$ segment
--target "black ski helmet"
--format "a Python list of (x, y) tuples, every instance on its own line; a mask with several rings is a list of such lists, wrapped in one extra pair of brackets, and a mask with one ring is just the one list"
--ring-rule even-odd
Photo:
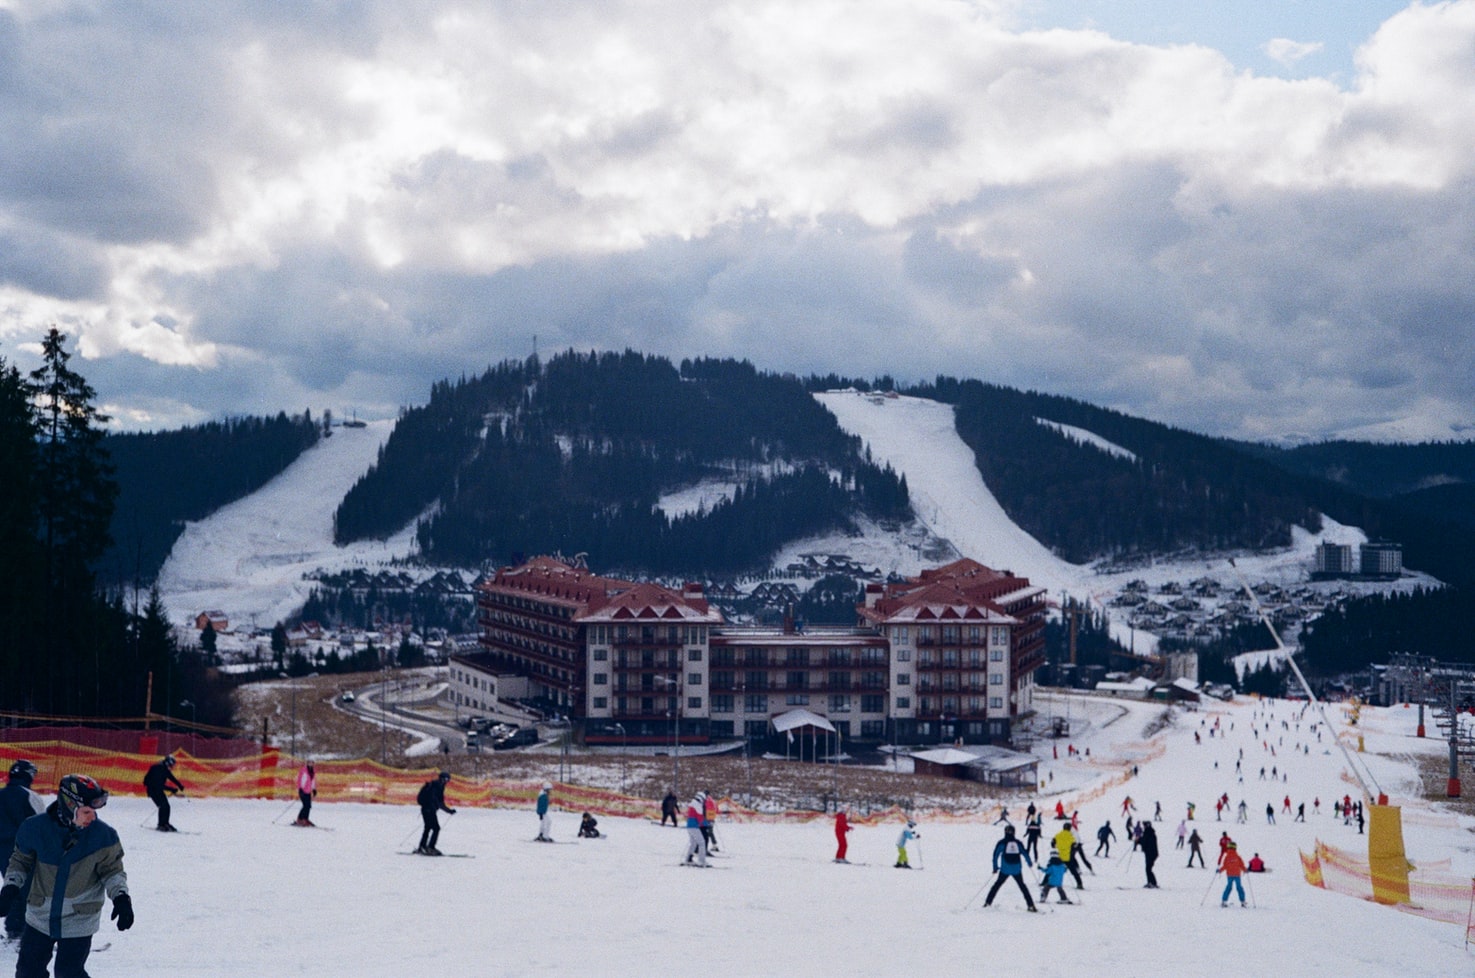
[(1011, 837), (1015, 835), (1015, 827), (1011, 824), (1007, 824), (1004, 829), (1004, 833), (1006, 837)]
[(19, 782), (29, 786), (39, 771), (34, 763), (26, 759), (18, 759), (10, 766), (8, 777), (11, 782)]
[(174, 767), (174, 754), (164, 754), (164, 767)]
[(93, 777), (81, 774), (68, 774), (60, 780), (58, 792), (58, 813), (61, 817), (63, 824), (71, 824), (77, 807), (85, 806), (96, 809), (106, 806), (109, 794)]
[(449, 771), (441, 770), (438, 775), (438, 779), (443, 782), (447, 782), (452, 779)]

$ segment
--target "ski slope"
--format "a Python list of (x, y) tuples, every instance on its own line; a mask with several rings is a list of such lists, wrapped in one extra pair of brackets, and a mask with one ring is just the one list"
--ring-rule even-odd
[(160, 592), (173, 620), (192, 620), (199, 611), (223, 609), (236, 629), (252, 625), (270, 627), (296, 613), (310, 594), (312, 582), (302, 579), (305, 573), (363, 566), (373, 568), (408, 554), (413, 540), (413, 525), (386, 541), (368, 541), (337, 548), (333, 542), (333, 514), (346, 493), (375, 462), (395, 423), (381, 420), (361, 428), (343, 427), (302, 454), (296, 461), (257, 492), (187, 526), (172, 549), (157, 579)]
[[(1271, 745), (1285, 739), (1274, 759), (1262, 747), (1253, 700), (1177, 715), (1156, 758), (1143, 760), (1143, 729), (1161, 710), (1146, 704), (1076, 699), (1055, 706), (1082, 721), (1075, 741), (1092, 759), (1053, 760), (1044, 741), (1041, 806), (1079, 808), (1088, 854), (1104, 819), (1122, 836), (1121, 801), (1130, 793), (1143, 817), (1161, 800), (1159, 890), (1144, 890), (1141, 861), (1117, 841), (1111, 858), (1095, 858), (1078, 903), (1033, 916), (1011, 884), (988, 911), (979, 908), (998, 829), (987, 814), (964, 821), (922, 816), (910, 873), (891, 868), (900, 821), (858, 827), (850, 835), (850, 867), (831, 863), (835, 841), (828, 818), (803, 825), (718, 821), (719, 854), (708, 871), (679, 867), (686, 833), (642, 820), (601, 818), (609, 838), (562, 845), (535, 845), (534, 783), (524, 811), (463, 808), (444, 819), (440, 849), (475, 858), (441, 859), (398, 855), (416, 842), (420, 819), (414, 807), (319, 802), (314, 818), (332, 831), (291, 828), (297, 802), (190, 799), (175, 803), (175, 824), (199, 834), (156, 834), (147, 800), (117, 797), (101, 813), (121, 833), (138, 924), (120, 935), (107, 920), (96, 942), (112, 946), (88, 962), (93, 974), (110, 978), (467, 975), (633, 978), (707, 972), (728, 976), (867, 976), (997, 974), (1020, 978), (1107, 975), (1155, 978), (1218, 975), (1441, 978), (1472, 973), (1462, 929), (1306, 885), (1296, 855), (1317, 839), (1356, 849), (1359, 836), (1330, 815), (1331, 798), (1357, 792), (1327, 734), (1318, 744), (1295, 703), (1275, 703)], [(1471, 821), (1417, 800), (1411, 757), (1441, 754), (1442, 743), (1413, 738), (1413, 710), (1365, 710), (1358, 728), (1331, 714), (1342, 735), (1365, 734), (1369, 753), (1357, 755), (1402, 808), (1407, 849), (1413, 863), (1449, 859), (1454, 876), (1475, 874)], [(1254, 908), (1219, 908), (1213, 839), (1227, 828), (1246, 854), (1259, 851), (1273, 871), (1250, 880)], [(1173, 832), (1188, 800), (1196, 801), (1210, 869), (1187, 869)], [(1307, 803), (1307, 823), (1267, 825), (1262, 809), (1286, 795)], [(1247, 825), (1214, 822), (1212, 801), (1223, 791), (1247, 801), (1253, 816)], [(1236, 781), (1232, 768), (1241, 748), (1248, 770), (1275, 763), (1286, 782)], [(556, 812), (554, 838), (573, 841), (579, 812)], [(1227, 736), (1193, 741), (1217, 716)], [(1133, 762), (1141, 765), (1136, 779), (1115, 785)], [(1006, 799), (1016, 821), (1025, 798)], [(1323, 813), (1308, 814), (1319, 795)]]

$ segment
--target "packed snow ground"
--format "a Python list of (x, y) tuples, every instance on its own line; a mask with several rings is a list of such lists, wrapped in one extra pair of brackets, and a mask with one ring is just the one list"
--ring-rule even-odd
[[(1110, 818), (1119, 839), (1110, 858), (1097, 858), (1075, 905), (1029, 915), (1012, 883), (988, 910), (980, 909), (992, 847), (1002, 831), (985, 817), (966, 822), (923, 817), (911, 873), (892, 868), (899, 821), (855, 828), (850, 837), (851, 866), (833, 864), (834, 837), (828, 818), (805, 825), (717, 823), (721, 851), (706, 871), (679, 867), (686, 833), (642, 820), (600, 819), (608, 838), (556, 845), (536, 845), (531, 791), (526, 811), (464, 809), (444, 819), (440, 848), (475, 858), (443, 859), (397, 855), (415, 845), (420, 820), (415, 808), (319, 803), (314, 817), (330, 831), (290, 828), (296, 802), (193, 799), (176, 803), (175, 824), (196, 834), (162, 835), (151, 830), (152, 807), (145, 799), (116, 797), (102, 814), (122, 835), (138, 923), (121, 935), (106, 921), (95, 943), (112, 942), (89, 966), (97, 976), (427, 975), (602, 976), (638, 978), (696, 972), (737, 976), (848, 975), (1164, 976), (1241, 975), (1432, 978), (1472, 973), (1461, 929), (1308, 886), (1296, 855), (1316, 838), (1353, 850), (1364, 840), (1330, 814), (1331, 800), (1349, 790), (1342, 754), (1309, 733), (1309, 715), (1293, 728), (1299, 704), (1276, 703), (1273, 743), (1286, 739), (1273, 760), (1251, 729), (1257, 704), (1243, 700), (1199, 713), (1177, 713), (1161, 757), (1142, 762), (1139, 777), (1079, 807), (1089, 854), (1097, 827)], [(1405, 840), (1412, 861), (1451, 859), (1455, 876), (1475, 873), (1473, 823), (1419, 801), (1410, 755), (1443, 751), (1440, 742), (1414, 739), (1412, 710), (1364, 710), (1362, 724), (1373, 774), (1404, 808)], [(1091, 759), (1048, 762), (1041, 771), (1052, 787), (1035, 801), (1051, 809), (1059, 796), (1068, 808), (1132, 764), (1144, 728), (1162, 708), (1077, 699), (1076, 747), (1091, 749)], [(1260, 852), (1273, 871), (1250, 880), (1254, 908), (1219, 908), (1213, 839), (1226, 828), (1246, 853)], [(1143, 890), (1142, 862), (1122, 845), (1121, 802), (1129, 793), (1144, 816), (1161, 800), (1159, 890)], [(1187, 869), (1173, 837), (1187, 800), (1196, 801), (1210, 869)], [(1296, 802), (1321, 796), (1322, 814), (1266, 825), (1263, 807), (1287, 794)], [(1223, 791), (1250, 804), (1250, 823), (1214, 822), (1212, 800)], [(554, 816), (555, 838), (574, 842), (577, 813)], [(1217, 717), (1228, 735), (1195, 745), (1192, 733)], [(1285, 783), (1257, 780), (1261, 762), (1289, 773)], [(1253, 774), (1238, 784), (1232, 767), (1240, 747)], [(1311, 754), (1293, 754), (1291, 744), (1311, 740)], [(1025, 798), (1019, 795), (1008, 806), (1017, 820)]]

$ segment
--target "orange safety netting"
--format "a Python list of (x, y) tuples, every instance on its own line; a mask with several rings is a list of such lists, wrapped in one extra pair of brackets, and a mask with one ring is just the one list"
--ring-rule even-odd
[[(1466, 926), (1468, 937), (1472, 904), (1475, 899), (1475, 879), (1455, 876), (1415, 865), (1407, 875), (1408, 901), (1395, 904), (1399, 910), (1428, 918)], [(1377, 879), (1367, 858), (1356, 853), (1330, 846), (1318, 840), (1313, 854), (1301, 853), (1303, 872), (1308, 883), (1334, 892), (1374, 902), (1375, 892), (1399, 884), (1400, 878)]]

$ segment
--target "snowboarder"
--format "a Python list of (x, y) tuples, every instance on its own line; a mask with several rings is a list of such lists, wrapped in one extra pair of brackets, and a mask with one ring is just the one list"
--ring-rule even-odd
[(1143, 854), (1146, 877), (1146, 888), (1157, 889), (1158, 884), (1153, 871), (1153, 867), (1159, 855), (1157, 839), (1154, 828), (1151, 822), (1144, 822), (1140, 842), (1140, 847)]
[(551, 833), (550, 794), (552, 785), (545, 782), (542, 786), (536, 800), (536, 813), (539, 819), (539, 830), (535, 841), (546, 842), (552, 842)]
[(1022, 843), (1015, 838), (1013, 826), (1006, 826), (1004, 836), (995, 846), (992, 857), (992, 868), (998, 875), (987, 895), (984, 906), (989, 907), (1006, 879), (1012, 877), (1026, 900), (1028, 910), (1033, 912), (1037, 910), (1029, 891), (1022, 878), (1022, 870), (1024, 865), (1034, 866)]
[(1228, 907), (1228, 900), (1232, 889), (1237, 890), (1241, 906), (1247, 906), (1246, 899), (1241, 877), (1246, 868), (1244, 862), (1237, 852), (1236, 843), (1229, 842), (1223, 856), (1220, 867), (1227, 877), (1227, 881), (1221, 899), (1221, 907)]
[(1063, 886), (1063, 881), (1067, 867), (1060, 857), (1058, 851), (1052, 849), (1049, 859), (1043, 871), (1040, 898), (1041, 905), (1048, 902), (1048, 894), (1052, 888), (1057, 891), (1060, 903), (1071, 903)]
[(58, 978), (86, 978), (85, 963), (92, 949), (92, 936), (99, 928), (105, 896), (112, 901), (111, 917), (124, 932), (135, 923), (118, 832), (97, 818), (97, 810), (106, 805), (108, 794), (91, 776), (70, 773), (60, 780), (57, 798), (45, 811), (26, 820), (18, 830), (0, 891), (0, 915), (5, 915), (20, 898), (21, 888), (30, 879), (30, 895), (25, 904), (25, 923), (14, 973), (20, 978), (44, 978), (55, 951), (55, 972)]
[(835, 816), (834, 829), (837, 845), (834, 861), (838, 863), (849, 862), (846, 858), (848, 846), (847, 836), (851, 829), (846, 813), (842, 808)]
[(668, 791), (661, 803), (661, 824), (663, 828), (669, 817), (672, 827), (678, 827), (678, 813), (679, 805), (678, 800), (674, 792)]
[(185, 792), (185, 787), (173, 773), (176, 761), (171, 753), (147, 770), (143, 782), (147, 795), (155, 804), (158, 810), (157, 830), (164, 832), (176, 831), (170, 821), (170, 805), (168, 794)]
[(1194, 857), (1197, 857), (1201, 868), (1205, 868), (1203, 856), (1201, 848), (1203, 840), (1195, 828), (1190, 835), (1188, 839), (1188, 843), (1190, 851), (1187, 868), (1192, 868)]
[(1103, 855), (1108, 858), (1110, 857), (1110, 849), (1111, 841), (1116, 837), (1108, 819), (1097, 832), (1098, 846), (1095, 854), (1099, 856)]
[[(0, 852), (8, 854), (13, 850), (17, 832), (24, 821), (45, 811), (46, 805), (31, 788), (37, 769), (31, 761), (19, 758), (10, 766), (6, 786), (0, 790)], [(25, 898), (29, 891), (29, 880), (21, 886), (20, 899), (14, 902), (5, 917), (5, 938), (10, 941), (19, 940), (24, 928)]]
[(688, 836), (688, 844), (684, 863), (697, 865), (703, 868), (707, 867), (707, 853), (705, 837), (702, 831), (702, 821), (704, 817), (704, 806), (705, 798), (703, 792), (699, 792), (688, 805), (685, 813)]
[[(905, 827), (898, 836), (897, 845), (898, 854), (895, 868), (911, 869), (908, 858), (907, 845), (913, 839), (920, 838), (920, 833), (916, 831), (916, 822), (908, 820)], [(1012, 826), (1005, 830), (1012, 834)]]
[(588, 811), (582, 814), (580, 825), (577, 834), (581, 838), (599, 838), (600, 834), (597, 828), (597, 820)]
[(419, 845), (415, 851), (418, 854), (436, 856), (443, 855), (436, 845), (440, 830), (438, 812), (443, 811), (454, 816), (456, 810), (447, 806), (445, 802), (445, 790), (451, 778), (450, 772), (441, 770), (435, 779), (426, 782), (418, 793), (417, 798), (423, 821), (423, 830)]
[(315, 825), (310, 819), (312, 802), (317, 793), (314, 761), (308, 760), (298, 772), (296, 783), (301, 807), (294, 825), (304, 827), (309, 827)]

